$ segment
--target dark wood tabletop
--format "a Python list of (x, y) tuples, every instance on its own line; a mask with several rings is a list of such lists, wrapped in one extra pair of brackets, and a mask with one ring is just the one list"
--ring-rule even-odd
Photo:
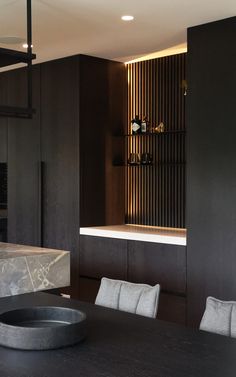
[(88, 336), (84, 341), (74, 346), (56, 350), (44, 351), (21, 351), (0, 347), (0, 377), (7, 377), (123, 377), (236, 377), (236, 340), (221, 336), (187, 328), (174, 324), (100, 307), (90, 304), (64, 298), (50, 294), (40, 293), (33, 293), (0, 299), (0, 312), (22, 307), (26, 307), (38, 305), (50, 305), (77, 308), (86, 312), (88, 319)]

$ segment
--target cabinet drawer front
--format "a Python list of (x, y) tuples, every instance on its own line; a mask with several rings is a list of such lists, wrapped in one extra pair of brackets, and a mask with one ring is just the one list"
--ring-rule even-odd
[(100, 278), (104, 276), (109, 278), (118, 279), (127, 279), (127, 241), (108, 238), (97, 237), (89, 236), (80, 236), (80, 252), (79, 257), (80, 261), (79, 266), (79, 275), (92, 278)]
[(130, 281), (150, 284), (153, 285), (159, 283), (162, 289), (163, 290), (180, 294), (186, 294), (186, 247), (182, 246), (143, 242), (129, 241), (128, 246), (128, 278)]
[(89, 302), (94, 303), (100, 286), (101, 281), (100, 280), (88, 278), (80, 277), (79, 279), (78, 296), (77, 298), (82, 301), (86, 301)]
[(173, 322), (182, 324), (186, 325), (186, 298), (169, 294), (164, 294), (166, 293), (161, 292), (159, 300), (159, 304), (158, 308), (157, 319)]

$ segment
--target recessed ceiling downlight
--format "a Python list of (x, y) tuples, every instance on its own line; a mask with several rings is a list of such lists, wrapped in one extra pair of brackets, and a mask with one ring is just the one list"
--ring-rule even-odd
[(120, 18), (124, 21), (132, 21), (134, 18), (134, 16), (130, 15), (125, 15)]

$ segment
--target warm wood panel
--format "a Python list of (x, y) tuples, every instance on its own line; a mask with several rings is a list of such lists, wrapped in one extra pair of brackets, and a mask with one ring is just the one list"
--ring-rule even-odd
[(236, 206), (236, 176), (235, 172), (236, 160), (235, 144), (236, 132), (235, 90), (236, 86), (236, 48), (235, 44), (236, 32), (236, 17), (192, 28), (188, 32), (188, 84), (189, 88), (187, 112), (188, 134), (188, 149), (187, 196), (187, 223), (188, 233), (187, 238), (188, 260), (188, 323), (198, 326), (204, 310), (206, 297), (210, 295), (227, 300), (236, 300), (236, 276), (235, 272), (236, 258), (235, 248), (236, 242), (235, 222)]
[(182, 246), (161, 244), (155, 243), (135, 241), (128, 241), (128, 280), (139, 283), (145, 283), (153, 285), (159, 283), (161, 286), (162, 290), (183, 294), (186, 294), (186, 247)]
[(114, 279), (120, 279), (127, 280), (127, 240), (121, 240), (108, 238), (87, 236), (80, 236), (80, 257), (79, 270), (80, 276), (83, 276), (93, 278), (97, 278), (106, 277)]
[[(185, 98), (186, 91), (185, 78), (186, 53), (137, 63), (128, 65), (128, 122), (126, 142), (127, 155), (125, 159), (126, 165), (131, 153), (136, 153), (141, 158), (143, 153), (148, 153), (152, 156), (153, 164), (146, 166), (128, 166), (126, 170), (126, 223), (185, 228), (185, 222)], [(141, 120), (146, 115), (150, 123), (149, 133), (156, 126), (163, 122), (166, 132), (159, 134), (142, 134), (135, 136), (131, 136), (131, 121), (137, 114)]]

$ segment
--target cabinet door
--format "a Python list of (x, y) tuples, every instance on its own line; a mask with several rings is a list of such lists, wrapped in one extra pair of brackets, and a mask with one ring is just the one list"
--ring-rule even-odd
[(94, 303), (100, 286), (100, 279), (94, 279), (90, 278), (80, 277), (79, 280), (78, 289), (78, 293), (77, 298), (82, 301), (86, 301), (92, 303)]
[(186, 297), (183, 297), (162, 292), (160, 294), (158, 309), (157, 315), (157, 319), (173, 322), (178, 323), (185, 325), (186, 323)]
[(186, 290), (186, 247), (182, 246), (145, 242), (132, 241), (128, 241), (128, 279), (133, 282), (146, 283), (153, 285), (159, 283), (162, 289), (163, 290), (176, 293), (185, 294)]
[(88, 236), (80, 236), (79, 270), (80, 276), (83, 276), (93, 278), (97, 278), (106, 277), (114, 279), (118, 279), (127, 280), (127, 241), (109, 238), (98, 237)]
[(43, 219), (42, 233), (43, 246), (72, 251), (71, 258), (71, 280), (76, 291), (76, 277), (78, 274), (78, 267), (77, 254), (78, 250), (79, 216), (79, 150), (78, 94), (77, 57), (71, 57), (63, 59), (47, 62), (41, 65), (41, 110), (42, 117), (41, 124), (41, 136), (43, 171), (42, 203)]
[[(32, 245), (40, 245), (40, 146), (40, 66), (33, 67), (33, 106), (36, 111), (32, 119), (22, 119), (8, 118), (8, 195), (8, 242)], [(7, 82), (8, 84), (8, 98), (9, 104), (17, 106), (25, 106), (27, 90), (26, 69), (16, 69), (18, 70), (8, 72)]]
[[(188, 260), (188, 311), (188, 324), (192, 326), (198, 326), (204, 312), (207, 296), (213, 296), (226, 300), (236, 300), (236, 276), (235, 272), (236, 260), (236, 254), (235, 250), (236, 240), (235, 226), (236, 222), (236, 176), (235, 172), (236, 162), (235, 142), (236, 138), (236, 122), (235, 99), (236, 77), (235, 71), (236, 63), (236, 18), (234, 17), (188, 29), (188, 43), (190, 54), (188, 51), (188, 87), (190, 88), (187, 103), (188, 144), (187, 167), (187, 206), (188, 232), (187, 238)], [(217, 46), (222, 46), (220, 55)], [(204, 136), (200, 134), (200, 129), (204, 131)]]
[[(6, 163), (7, 161), (7, 118), (5, 117), (0, 117), (0, 163)], [(0, 78), (0, 89), (1, 87), (0, 94), (0, 105), (6, 105), (7, 103), (7, 74), (5, 73), (1, 73)]]
[(118, 224), (123, 222), (125, 217), (124, 210), (125, 206), (124, 189), (124, 167), (113, 167), (113, 161), (117, 151), (114, 140), (119, 139), (119, 155), (122, 154), (124, 146), (124, 138), (114, 138), (114, 135), (123, 134), (123, 128), (126, 121), (126, 106), (125, 102), (126, 86), (126, 72), (124, 64), (103, 59), (81, 55), (79, 57), (79, 86), (80, 94), (79, 98), (80, 124), (80, 173), (81, 177), (80, 186), (80, 221), (82, 227), (93, 226)]
[[(7, 173), (7, 118), (3, 117), (0, 117), (0, 242), (7, 242), (7, 183), (7, 177), (6, 179)], [(7, 101), (7, 90), (6, 73), (1, 73), (0, 78), (0, 105), (6, 105)]]

